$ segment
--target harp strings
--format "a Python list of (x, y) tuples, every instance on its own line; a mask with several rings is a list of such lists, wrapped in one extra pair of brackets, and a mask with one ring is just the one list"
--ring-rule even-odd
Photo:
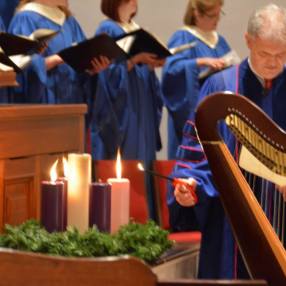
[(285, 233), (285, 229), (286, 219), (285, 215), (286, 202), (284, 202), (282, 195), (279, 191), (277, 186), (270, 182), (265, 179), (261, 178), (246, 171), (242, 169), (242, 172), (248, 183), (254, 193), (256, 198), (260, 204), (265, 214), (272, 225), (275, 232), (286, 249)]
[[(276, 143), (260, 130), (240, 111), (232, 109), (230, 114), (226, 117), (225, 121), (227, 125), (238, 140), (242, 144), (252, 151), (255, 156), (269, 168), (278, 174), (285, 176), (286, 174), (286, 154), (284, 151), (284, 147)], [(286, 219), (285, 221), (286, 204), (281, 193), (278, 189), (279, 187), (265, 179), (257, 176), (242, 169), (242, 171), (249, 185), (253, 191), (256, 197), (273, 228), (285, 248), (285, 229)]]

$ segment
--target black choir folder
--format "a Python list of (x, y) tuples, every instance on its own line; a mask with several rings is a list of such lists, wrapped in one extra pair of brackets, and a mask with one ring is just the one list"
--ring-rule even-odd
[(143, 29), (139, 29), (115, 38), (113, 38), (106, 34), (101, 34), (65, 49), (59, 52), (59, 56), (69, 65), (78, 72), (82, 72), (92, 68), (91, 62), (93, 58), (97, 58), (101, 55), (107, 57), (110, 61), (115, 60), (120, 61), (124, 59), (129, 58), (141, 52), (146, 52), (155, 54), (159, 58), (165, 58), (181, 51), (194, 47), (197, 43), (193, 42), (171, 49), (169, 49), (165, 46), (151, 34)]
[(14, 71), (19, 72), (27, 66), (31, 61), (31, 55), (40, 51), (44, 44), (60, 32), (48, 29), (38, 29), (28, 36), (16, 35), (4, 32), (0, 32), (0, 61), (1, 65), (0, 70), (9, 70), (13, 69)]
[(82, 72), (88, 70), (92, 68), (91, 61), (95, 58), (99, 58), (99, 56), (104, 56), (111, 60), (120, 60), (126, 58), (126, 53), (117, 45), (115, 40), (111, 37), (106, 34), (101, 34), (92, 38), (79, 43), (75, 45), (65, 49), (59, 52), (59, 56), (69, 65), (78, 72)]
[(196, 42), (193, 42), (170, 49), (166, 46), (156, 37), (149, 32), (141, 28), (136, 30), (118, 37), (116, 39), (117, 44), (128, 54), (128, 57), (132, 57), (140, 53), (145, 52), (155, 54), (159, 58), (165, 58), (173, 55), (184, 50), (194, 47), (196, 44)]
[(0, 32), (0, 46), (4, 52), (7, 56), (23, 54), (29, 54), (37, 52), (40, 50), (44, 43), (48, 41), (60, 32), (48, 29), (38, 29), (28, 36), (16, 35), (4, 32)]

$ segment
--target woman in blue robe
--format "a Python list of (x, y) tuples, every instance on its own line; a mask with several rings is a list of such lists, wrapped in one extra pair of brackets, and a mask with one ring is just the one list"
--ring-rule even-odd
[[(118, 62), (111, 65), (107, 70), (100, 73), (98, 77), (97, 90), (94, 114), (93, 137), (93, 154), (95, 159), (114, 159), (118, 148), (120, 148), (123, 159), (136, 159), (148, 162), (156, 158), (156, 152), (161, 146), (159, 132), (159, 127), (162, 107), (160, 86), (153, 67), (162, 63), (162, 61), (155, 59), (151, 54), (143, 53), (133, 57), (127, 61)], [(102, 0), (102, 12), (110, 18), (101, 22), (95, 34), (106, 33), (113, 37), (119, 36), (131, 31), (140, 28), (132, 19), (136, 13), (137, 7), (137, 1), (106, 1)], [(119, 14), (119, 10), (124, 12)]]
[[(243, 264), (231, 231), (230, 226), (224, 212), (204, 153), (197, 136), (194, 123), (194, 113), (192, 113), (184, 128), (184, 136), (182, 144), (178, 150), (179, 159), (172, 175), (177, 178), (194, 179), (196, 183), (195, 191), (198, 197), (198, 203), (192, 206), (178, 203), (181, 199), (171, 185), (168, 194), (168, 202), (170, 214), (170, 222), (173, 228), (179, 231), (190, 227), (191, 221), (185, 220), (194, 212), (199, 223), (202, 234), (199, 268), (199, 277), (215, 279), (220, 278), (246, 278), (248, 275)], [(246, 37), (248, 46), (250, 50), (250, 57), (237, 66), (216, 74), (207, 80), (201, 89), (199, 102), (212, 93), (222, 91), (230, 91), (244, 95), (266, 112), (281, 128), (286, 129), (285, 111), (286, 107), (285, 89), (286, 83), (286, 70), (284, 64), (286, 60), (286, 9), (283, 13), (274, 5), (270, 5), (254, 14), (249, 23), (248, 33)], [(253, 179), (253, 175), (245, 173), (245, 176), (273, 227), (285, 247), (285, 216), (278, 211), (280, 205), (282, 211), (286, 204), (275, 185), (260, 178)], [(225, 125), (221, 125), (220, 133), (233, 156), (237, 159), (237, 146), (235, 138)], [(272, 28), (273, 34), (265, 33), (268, 28)], [(274, 220), (278, 221), (280, 216), (280, 226), (275, 225)], [(266, 24), (260, 30), (256, 26)], [(284, 28), (277, 21), (284, 22)], [(265, 21), (260, 21), (260, 15)], [(274, 199), (279, 195), (281, 199)], [(270, 79), (272, 84), (267, 84)], [(279, 30), (278, 25), (283, 28)], [(282, 14), (284, 18), (280, 19)]]
[(171, 48), (194, 42), (196, 43), (195, 47), (184, 51), (168, 58), (163, 69), (162, 78), (162, 87), (165, 104), (168, 110), (168, 159), (175, 159), (177, 148), (181, 141), (183, 128), (190, 112), (195, 110), (199, 92), (202, 83), (199, 78), (199, 74), (206, 69), (218, 70), (224, 66), (224, 62), (221, 57), (230, 51), (230, 47), (224, 38), (216, 32), (216, 30), (220, 17), (223, 0), (215, 0), (211, 1), (199, 0), (195, 1), (191, 0), (187, 7), (184, 20), (185, 26), (175, 32), (169, 41), (168, 46)]
[(73, 103), (88, 103), (91, 96), (91, 92), (89, 78), (88, 74), (77, 74), (71, 67), (64, 63), (57, 53), (61, 50), (84, 40), (85, 36), (80, 26), (76, 20), (71, 14), (67, 7), (67, 0), (48, 1), (50, 0), (37, 1), (21, 0), (16, 13), (11, 22), (9, 28), (10, 33), (28, 36), (38, 29), (48, 29), (60, 32), (55, 37), (48, 42), (48, 46), (43, 53), (33, 55), (31, 64), (19, 75), (20, 88), (15, 90), (14, 101), (25, 103), (44, 103), (53, 104), (60, 103), (64, 104)]
[[(8, 103), (9, 101), (9, 92), (8, 88), (4, 87), (0, 87), (0, 103)], [(0, 31), (4, 31), (6, 30), (3, 22), (1, 16), (0, 18)]]

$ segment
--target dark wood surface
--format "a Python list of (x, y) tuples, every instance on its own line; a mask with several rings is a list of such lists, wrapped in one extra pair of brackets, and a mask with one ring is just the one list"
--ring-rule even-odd
[(188, 285), (192, 286), (201, 285), (214, 285), (257, 286), (268, 285), (260, 281), (245, 282), (239, 281), (229, 281), (191, 280), (157, 281), (157, 277), (152, 271), (150, 267), (140, 260), (126, 256), (122, 257), (88, 258), (71, 258), (57, 257), (10, 250), (0, 248), (0, 285), (11, 286), (27, 285), (32, 286), (93, 286), (97, 285), (108, 286), (151, 286), (160, 285), (165, 286)]

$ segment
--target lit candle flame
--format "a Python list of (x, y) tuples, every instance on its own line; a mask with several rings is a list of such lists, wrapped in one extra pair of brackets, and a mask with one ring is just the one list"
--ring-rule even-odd
[(143, 167), (142, 163), (138, 163), (137, 166), (140, 171), (144, 171), (144, 167)]
[(58, 160), (56, 160), (54, 164), (52, 166), (50, 170), (50, 178), (51, 182), (56, 182), (57, 178), (58, 178), (57, 173), (57, 168)]
[(121, 158), (120, 152), (119, 148), (117, 152), (116, 167), (116, 175), (117, 179), (121, 179), (122, 175), (122, 171)]
[(69, 167), (67, 159), (64, 157), (63, 158), (63, 167), (64, 177), (67, 178), (69, 177)]

